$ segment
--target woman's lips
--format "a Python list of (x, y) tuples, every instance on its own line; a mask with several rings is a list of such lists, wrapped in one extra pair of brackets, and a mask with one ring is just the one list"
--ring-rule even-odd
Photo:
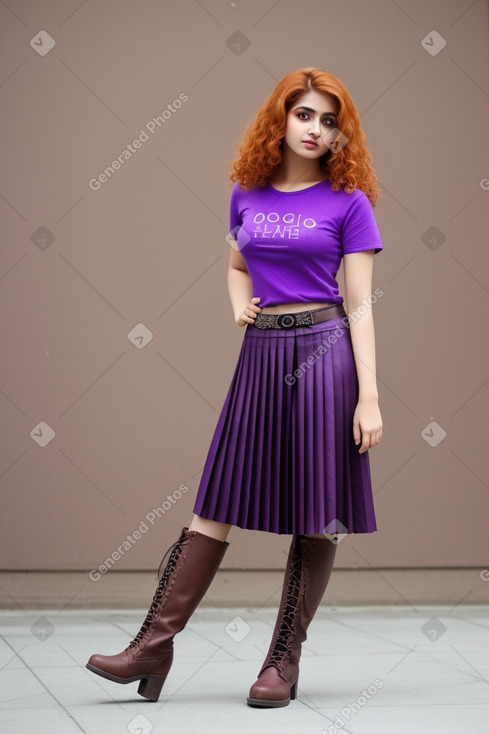
[(317, 143), (316, 143), (313, 141), (305, 140), (307, 141), (303, 141), (304, 144), (311, 147), (318, 147)]

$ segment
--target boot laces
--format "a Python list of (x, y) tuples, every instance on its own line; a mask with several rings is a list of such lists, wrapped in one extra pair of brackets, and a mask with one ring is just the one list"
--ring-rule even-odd
[[(161, 561), (158, 569), (157, 576), (159, 583), (154, 595), (152, 602), (145, 619), (139, 631), (136, 636), (129, 644), (125, 650), (128, 650), (139, 645), (149, 630), (157, 614), (160, 610), (164, 591), (168, 586), (169, 579), (176, 567), (178, 561), (182, 554), (184, 545), (188, 544), (189, 535), (179, 539), (168, 548)], [(160, 577), (161, 568), (168, 553), (170, 553), (167, 565), (163, 573)]]
[(296, 621), (302, 585), (303, 575), (303, 561), (299, 541), (297, 541), (288, 580), (286, 600), (278, 632), (273, 649), (266, 663), (266, 667), (274, 666), (280, 671), (284, 668), (287, 662), (287, 657), (290, 652), (291, 646), (295, 635)]

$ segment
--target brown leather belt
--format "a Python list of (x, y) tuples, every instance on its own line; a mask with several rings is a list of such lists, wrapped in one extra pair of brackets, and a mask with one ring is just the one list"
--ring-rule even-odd
[(347, 316), (346, 312), (344, 308), (343, 303), (339, 303), (315, 309), (297, 312), (274, 314), (260, 312), (255, 318), (254, 323), (249, 325), (262, 329), (267, 329), (271, 328), (278, 329), (287, 329), (305, 326), (310, 326), (319, 323), (341, 316)]

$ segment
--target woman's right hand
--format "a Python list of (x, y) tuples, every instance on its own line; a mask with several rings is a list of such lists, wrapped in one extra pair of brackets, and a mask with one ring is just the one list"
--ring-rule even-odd
[(254, 323), (257, 314), (261, 312), (261, 308), (258, 306), (257, 302), (261, 300), (260, 297), (253, 297), (249, 303), (245, 307), (235, 320), (238, 326), (244, 326), (249, 323)]

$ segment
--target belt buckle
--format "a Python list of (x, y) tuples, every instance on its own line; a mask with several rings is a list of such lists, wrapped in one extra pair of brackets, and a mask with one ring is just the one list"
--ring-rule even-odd
[(286, 329), (293, 328), (297, 323), (297, 319), (294, 313), (290, 313), (279, 314), (277, 320), (277, 325), (281, 328)]
[(314, 324), (313, 314), (311, 310), (306, 310), (308, 311), (294, 313), (280, 314), (277, 318), (277, 324), (279, 328), (289, 329), (290, 328), (304, 326), (309, 326)]

